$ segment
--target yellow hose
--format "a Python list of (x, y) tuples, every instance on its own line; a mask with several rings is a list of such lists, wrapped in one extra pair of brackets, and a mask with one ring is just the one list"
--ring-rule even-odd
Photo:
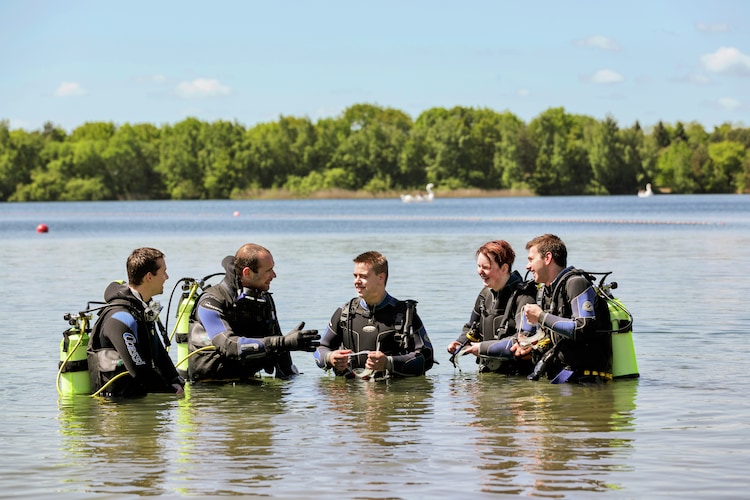
[(216, 346), (210, 345), (212, 346), (206, 346), (198, 349), (189, 354), (182, 359), (178, 361), (178, 362), (175, 366), (175, 368), (179, 366), (184, 362), (190, 358), (192, 356), (202, 351), (212, 350), (216, 350)]
[(115, 381), (122, 377), (126, 375), (130, 375), (129, 372), (125, 371), (125, 372), (120, 373), (111, 379), (98, 390), (94, 393), (90, 396), (92, 397), (96, 397), (97, 396)]

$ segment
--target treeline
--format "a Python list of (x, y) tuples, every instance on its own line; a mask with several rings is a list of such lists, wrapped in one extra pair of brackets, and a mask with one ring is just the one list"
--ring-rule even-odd
[(231, 121), (204, 122), (191, 117), (173, 125), (87, 123), (68, 133), (48, 122), (40, 131), (11, 130), (7, 121), (0, 121), (0, 201), (116, 200), (139, 199), (219, 199), (251, 197), (260, 190), (282, 189), (303, 197), (320, 190), (362, 190), (373, 193), (415, 189), (432, 182), (439, 189), (529, 190), (540, 195), (632, 194), (649, 182), (655, 191), (678, 193), (742, 193), (750, 190), (750, 129), (725, 124), (709, 132), (697, 123), (657, 124), (647, 132), (637, 123), (622, 129), (611, 116), (601, 121), (588, 116), (568, 114), (563, 108), (550, 108), (527, 124), (510, 112), (499, 113), (489, 109), (462, 108), (432, 108), (415, 119), (396, 109), (357, 103), (337, 117), (318, 120), (281, 116), (278, 121), (249, 127)]

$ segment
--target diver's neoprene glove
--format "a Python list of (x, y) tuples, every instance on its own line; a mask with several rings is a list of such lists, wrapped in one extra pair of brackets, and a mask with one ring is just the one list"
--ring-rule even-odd
[(284, 336), (277, 336), (267, 337), (263, 339), (265, 345), (273, 349), (278, 349), (292, 351), (304, 351), (313, 352), (320, 344), (320, 336), (317, 330), (303, 330), (305, 323), (301, 322), (297, 327)]

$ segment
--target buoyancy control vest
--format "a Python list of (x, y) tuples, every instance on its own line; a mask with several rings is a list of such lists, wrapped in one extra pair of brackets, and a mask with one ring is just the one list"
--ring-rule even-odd
[[(339, 328), (342, 334), (343, 346), (356, 352), (379, 350), (389, 356), (406, 354), (424, 347), (421, 337), (414, 331), (412, 322), (416, 311), (416, 300), (396, 300), (394, 304), (395, 310), (392, 314), (384, 315), (377, 314), (379, 310), (363, 308), (360, 297), (355, 297), (342, 306), (339, 321)], [(351, 363), (353, 368), (363, 368), (367, 355), (353, 357)]]
[(254, 377), (259, 371), (263, 370), (270, 374), (276, 372), (276, 377), (285, 378), (296, 373), (290, 353), (285, 351), (269, 354), (262, 358), (240, 358), (215, 350), (203, 350), (214, 344), (197, 316), (201, 300), (208, 295), (220, 302), (225, 319), (231, 328), (231, 337), (262, 338), (281, 334), (278, 328), (275, 304), (271, 293), (266, 291), (257, 294), (244, 296), (238, 299), (234, 295), (225, 279), (220, 284), (210, 287), (201, 294), (192, 312), (189, 339), (189, 349), (188, 374), (191, 381), (219, 381), (244, 380)]
[(480, 316), (482, 336), (484, 341), (500, 339), (511, 336), (517, 332), (515, 313), (520, 296), (536, 297), (536, 285), (533, 280), (523, 281), (518, 274), (518, 280), (514, 280), (509, 287), (505, 287), (499, 291), (496, 299), (490, 288), (484, 288), (480, 293), (480, 297), (484, 299), (480, 304)]
[[(87, 358), (92, 391), (97, 391), (115, 377), (127, 371), (119, 352), (112, 346), (105, 345), (102, 341), (102, 328), (106, 321), (118, 310), (125, 310), (136, 320), (139, 334), (148, 337), (139, 341), (140, 349), (135, 355), (143, 357), (145, 361), (153, 366), (158, 348), (155, 343), (162, 342), (166, 349), (169, 345), (169, 340), (164, 327), (158, 317), (158, 311), (144, 310), (135, 306), (134, 302), (125, 298), (115, 298), (108, 301), (99, 311), (99, 315), (92, 328), (87, 348)], [(121, 384), (117, 392), (121, 395), (136, 395), (145, 394), (144, 389), (130, 382)]]
[[(612, 290), (618, 287), (616, 282), (603, 283), (612, 272), (600, 273), (589, 272), (571, 267), (561, 278), (552, 291), (546, 308), (542, 306), (545, 311), (567, 318), (571, 317), (571, 306), (566, 287), (568, 280), (577, 275), (587, 280), (595, 291), (594, 309), (596, 328), (589, 335), (579, 336), (574, 340), (562, 338), (556, 334), (552, 334), (554, 358), (550, 370), (554, 370), (564, 367), (572, 368), (580, 375), (597, 375), (609, 378), (638, 377), (632, 340), (632, 316), (622, 303), (612, 295)], [(598, 284), (595, 276), (601, 276)], [(619, 352), (614, 354), (615, 346)]]

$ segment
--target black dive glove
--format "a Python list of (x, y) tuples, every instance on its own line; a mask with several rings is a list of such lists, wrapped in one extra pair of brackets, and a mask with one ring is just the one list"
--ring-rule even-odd
[(304, 351), (313, 352), (320, 344), (320, 336), (317, 330), (302, 330), (305, 324), (303, 321), (296, 328), (288, 333), (284, 336), (275, 336), (263, 338), (263, 341), (266, 346), (267, 350)]

